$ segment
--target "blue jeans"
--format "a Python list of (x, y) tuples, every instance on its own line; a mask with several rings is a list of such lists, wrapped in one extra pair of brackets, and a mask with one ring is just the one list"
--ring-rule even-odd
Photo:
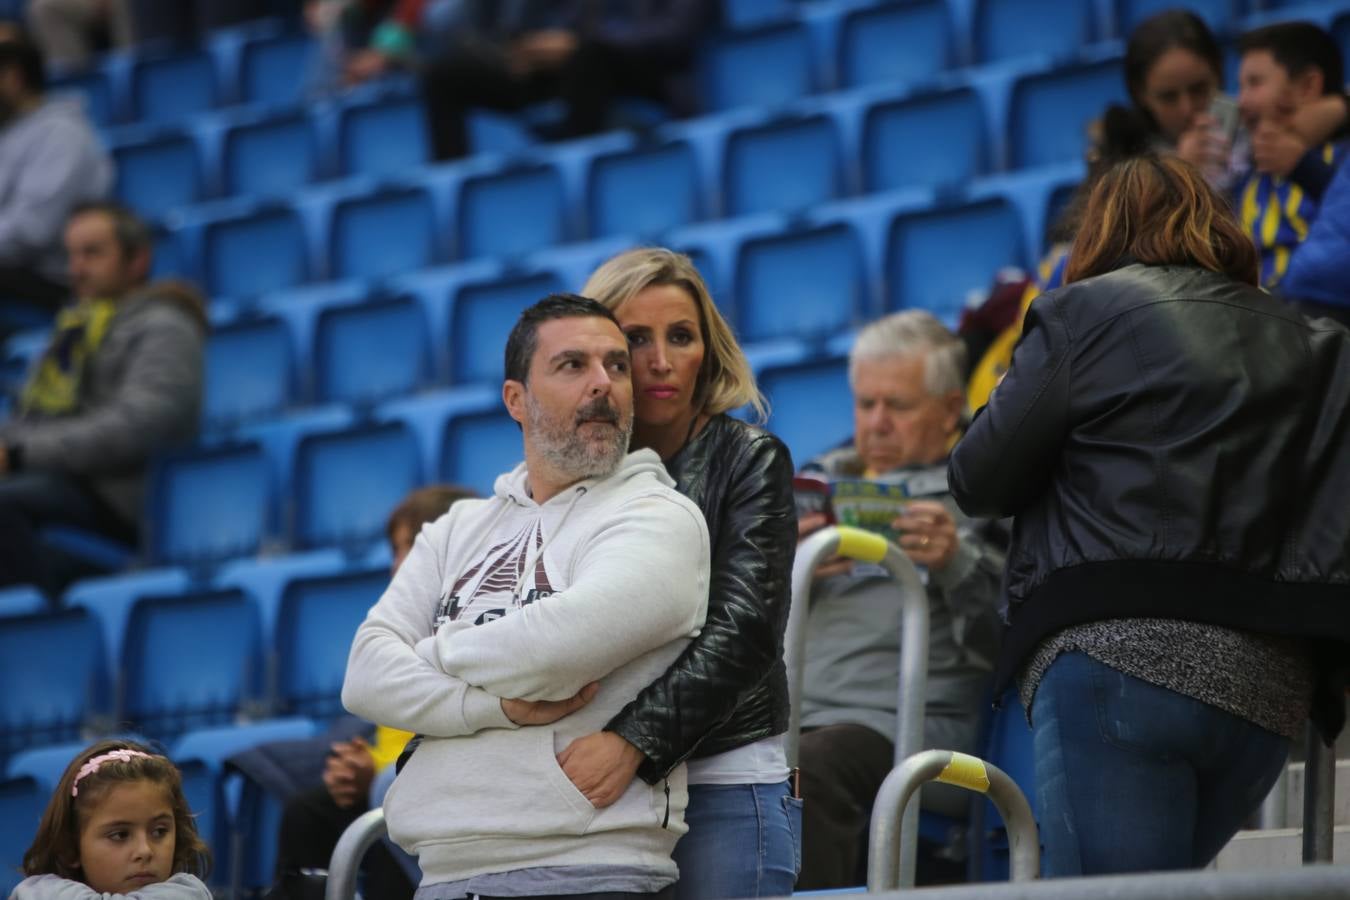
[(676, 888), (676, 900), (720, 900), (730, 898), (783, 897), (791, 894), (801, 860), (801, 800), (792, 797), (788, 782), (776, 784), (690, 785), (686, 819), (690, 831), (678, 841), (673, 855), (681, 873)]
[(1044, 851), (1041, 871), (1047, 877), (1197, 868), (1209, 863), (1263, 800), (1286, 763), (1289, 740), (1213, 706), (1116, 671), (1080, 652), (1060, 655), (1042, 678), (1032, 705), (1040, 827)]

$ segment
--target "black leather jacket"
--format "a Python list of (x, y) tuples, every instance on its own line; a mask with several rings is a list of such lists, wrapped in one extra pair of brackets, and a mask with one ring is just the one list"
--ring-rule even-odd
[(1175, 618), (1331, 642), (1314, 648), (1331, 667), (1350, 665), (1350, 332), (1327, 320), (1310, 321), (1257, 289), (1202, 269), (1133, 265), (1047, 293), (1032, 304), (1009, 373), (950, 456), (950, 490), (963, 510), (975, 516), (1016, 516), (1005, 581), (1011, 620), (997, 674), (1003, 685), (1042, 639), (1069, 625), (1115, 617)]
[(790, 601), (790, 574), (798, 535), (792, 488), (793, 467), (788, 450), (775, 435), (720, 414), (666, 464), (679, 489), (702, 509), (708, 526), (712, 553), (707, 620), (703, 629), (668, 670), (613, 718), (605, 729), (620, 734), (647, 756), (637, 774), (649, 783), (659, 780), (685, 758), (712, 756), (787, 730), (789, 709), (782, 645)]

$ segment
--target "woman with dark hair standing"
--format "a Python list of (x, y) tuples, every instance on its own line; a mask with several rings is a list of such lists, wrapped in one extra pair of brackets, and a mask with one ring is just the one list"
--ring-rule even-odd
[(1174, 157), (1144, 156), (1109, 169), (1091, 190), (1066, 271), (1066, 285), (1035, 300), (1011, 367), (950, 458), (950, 485), (957, 502), (971, 516), (1016, 516), (1006, 580), (1010, 620), (997, 670), (998, 689), (1017, 676), (1033, 728), (1046, 874), (1061, 875), (1199, 867), (1209, 862), (1259, 804), (1285, 763), (1289, 743), (1310, 713), (1329, 743), (1344, 722), (1344, 689), (1350, 669), (1350, 501), (1350, 332), (1325, 320), (1309, 321), (1258, 289), (1256, 250), (1224, 203), (1192, 166)]

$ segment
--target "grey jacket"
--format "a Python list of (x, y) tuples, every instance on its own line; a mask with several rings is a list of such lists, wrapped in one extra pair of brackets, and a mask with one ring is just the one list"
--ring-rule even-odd
[(165, 881), (147, 885), (131, 893), (115, 894), (98, 892), (84, 883), (54, 875), (42, 875), (29, 877), (19, 884), (10, 895), (10, 900), (110, 900), (114, 898), (125, 898), (129, 900), (210, 900), (212, 894), (203, 882), (191, 874), (179, 873)]
[(86, 479), (90, 487), (129, 524), (140, 517), (146, 466), (152, 454), (192, 440), (198, 429), (203, 382), (204, 321), (201, 312), (168, 287), (153, 285), (123, 300), (84, 375), (78, 412), (57, 417), (25, 416), (0, 424), (0, 441), (17, 448), (24, 470), (61, 472)]
[[(897, 585), (881, 567), (855, 563), (852, 572), (816, 581), (807, 622), (802, 724), (805, 728), (848, 723), (867, 726), (893, 741), (896, 731), (901, 619)], [(974, 752), (982, 710), (991, 680), (992, 663), (1000, 624), (997, 610), (1004, 555), (979, 533), (983, 523), (961, 514), (949, 496), (936, 497), (954, 513), (961, 541), (956, 557), (942, 572), (928, 573), (928, 591), (930, 614), (929, 661), (924, 738), (924, 747)], [(862, 477), (862, 464), (851, 447), (829, 453), (805, 467), (838, 478)], [(945, 463), (932, 468), (942, 474)]]
[(62, 230), (72, 209), (82, 203), (102, 199), (110, 190), (113, 179), (112, 164), (77, 100), (52, 99), (0, 129), (0, 265), (31, 268), (52, 281), (65, 282), (65, 254), (61, 242)]

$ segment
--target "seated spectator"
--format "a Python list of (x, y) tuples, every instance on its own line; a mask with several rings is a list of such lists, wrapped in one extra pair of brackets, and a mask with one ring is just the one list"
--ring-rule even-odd
[(27, 0), (27, 19), (34, 41), (41, 49), (48, 63), (54, 68), (74, 70), (86, 68), (100, 46), (126, 47), (132, 43), (131, 19), (127, 0)]
[(5, 306), (19, 303), (52, 314), (68, 297), (60, 235), (67, 219), (78, 205), (100, 199), (109, 191), (113, 176), (111, 163), (77, 100), (46, 98), (44, 66), (41, 54), (27, 39), (21, 38), (0, 42), (0, 338), (5, 337)]
[(664, 103), (680, 115), (692, 111), (690, 72), (697, 38), (717, 21), (717, 4), (711, 0), (658, 0), (604, 4), (602, 12), (595, 12), (583, 4), (528, 2), (518, 4), (466, 3), (460, 31), (441, 59), (431, 61), (423, 73), (422, 84), (435, 158), (445, 160), (469, 154), (464, 115), (470, 106), (513, 111), (544, 101), (562, 99), (567, 107), (566, 118), (555, 136), (565, 138), (595, 133), (604, 127), (614, 100), (622, 96), (642, 97)]
[[(830, 478), (904, 481), (917, 497), (892, 524), (902, 550), (926, 574), (930, 612), (929, 657), (923, 747), (975, 752), (998, 637), (997, 601), (1004, 556), (983, 532), (987, 525), (961, 515), (947, 492), (945, 472), (947, 454), (959, 435), (964, 409), (964, 345), (927, 311), (905, 311), (877, 321), (860, 332), (849, 361), (855, 416), (854, 443), (811, 462), (804, 469)], [(798, 890), (835, 888), (861, 883), (865, 872), (867, 832), (874, 797), (893, 765), (899, 670), (901, 619), (898, 586), (880, 566), (835, 559), (817, 569), (807, 621), (800, 757), (803, 800), (803, 861)], [(964, 819), (970, 795), (950, 786), (932, 785), (922, 789), (922, 808)], [(799, 520), (800, 534), (807, 535), (826, 525), (824, 514), (809, 514)], [(921, 844), (920, 877), (929, 882), (943, 877), (928, 874), (934, 860)]]
[[(339, 836), (359, 815), (381, 803), (382, 797), (373, 796), (374, 777), (388, 768), (400, 755), (412, 736), (410, 732), (376, 725), (374, 745), (359, 736), (333, 744), (325, 760), (321, 783), (300, 791), (287, 801), (281, 822), (276, 867), (278, 887), (269, 895), (270, 900), (299, 900), (324, 896), (324, 877), (304, 874), (304, 870), (326, 870)], [(445, 486), (430, 486), (413, 491), (394, 510), (387, 521), (386, 534), (392, 554), (391, 573), (395, 575), (424, 525), (439, 519), (456, 501), (473, 496), (467, 489)], [(387, 900), (412, 897), (414, 886), (387, 847), (374, 847), (365, 859), (367, 895)]]
[(98, 532), (119, 540), (135, 541), (147, 464), (154, 453), (191, 439), (196, 433), (202, 389), (203, 345), (206, 323), (202, 300), (195, 290), (179, 282), (145, 283), (152, 259), (149, 229), (127, 209), (109, 203), (80, 207), (69, 219), (65, 241), (76, 302), (60, 313), (50, 343), (24, 387), (18, 414), (0, 425), (0, 586), (36, 580), (38, 532), (43, 525), (62, 524)]
[(304, 5), (304, 16), (307, 26), (324, 47), (318, 70), (314, 74), (314, 89), (323, 90), (362, 83), (399, 69), (415, 67), (422, 57), (438, 55), (444, 47), (450, 33), (460, 26), (465, 0), (308, 0)]
[(188, 46), (196, 44), (209, 31), (249, 21), (272, 12), (276, 4), (262, 0), (126, 0), (130, 11), (132, 32), (137, 43), (165, 46)]
[(1331, 317), (1350, 327), (1350, 166), (1342, 165), (1325, 193), (1316, 220), (1312, 223), (1307, 236), (1293, 253), (1286, 273), (1279, 286), (1280, 293), (1306, 315)]
[(1275, 286), (1286, 272), (1292, 252), (1303, 239), (1316, 216), (1320, 200), (1343, 156), (1343, 144), (1319, 142), (1311, 145), (1294, 123), (1297, 112), (1340, 95), (1344, 84), (1341, 54), (1333, 38), (1321, 28), (1303, 21), (1271, 25), (1248, 33), (1238, 41), (1241, 55), (1239, 110), (1251, 138), (1251, 171), (1239, 182), (1236, 194), (1241, 223), (1260, 251), (1261, 285)]

